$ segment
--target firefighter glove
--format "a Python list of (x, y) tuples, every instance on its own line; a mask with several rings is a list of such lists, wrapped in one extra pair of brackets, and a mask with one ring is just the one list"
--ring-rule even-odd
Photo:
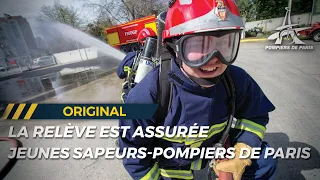
[[(234, 146), (235, 148), (235, 157), (236, 158), (225, 161), (215, 161), (214, 166), (215, 167), (213, 167), (216, 174), (219, 175), (218, 173), (221, 171), (223, 172), (227, 172), (232, 173), (233, 179), (236, 180), (241, 180), (242, 175), (244, 172), (246, 167), (251, 165), (252, 162), (251, 161), (249, 158), (245, 159), (240, 159), (240, 152), (242, 148), (245, 148), (251, 151), (252, 151), (252, 148), (249, 146), (243, 143), (238, 143)], [(246, 152), (248, 151), (243, 151)]]

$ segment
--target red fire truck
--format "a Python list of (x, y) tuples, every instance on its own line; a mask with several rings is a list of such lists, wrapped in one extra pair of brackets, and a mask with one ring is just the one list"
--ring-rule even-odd
[(114, 47), (119, 49), (124, 52), (128, 52), (137, 50), (140, 48), (140, 44), (137, 42), (137, 38), (140, 31), (145, 28), (147, 27), (151, 28), (156, 32), (157, 32), (156, 27), (156, 15), (151, 15), (153, 16), (149, 16), (131, 21), (124, 24), (122, 24), (108, 28), (104, 29), (107, 36), (107, 40), (109, 44), (110, 45)]
[(311, 28), (304, 30), (299, 32), (300, 35), (308, 37), (310, 39), (311, 39), (316, 42), (320, 42), (320, 22), (316, 22), (316, 23), (311, 24)]

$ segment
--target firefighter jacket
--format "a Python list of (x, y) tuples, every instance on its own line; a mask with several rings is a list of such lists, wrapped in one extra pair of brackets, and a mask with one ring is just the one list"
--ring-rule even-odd
[(135, 56), (136, 56), (136, 52), (129, 52), (125, 57), (120, 63), (117, 69), (117, 74), (120, 79), (125, 79), (125, 80), (122, 84), (122, 91), (120, 99), (122, 99), (121, 100), (123, 104), (126, 100), (129, 91), (128, 82), (127, 76), (128, 78), (131, 72), (132, 74), (132, 68)]
[[(228, 100), (225, 88), (221, 81), (212, 87), (208, 88), (204, 88), (195, 83), (186, 76), (181, 70), (176, 63), (172, 59), (172, 68), (169, 72), (169, 81), (173, 83), (172, 101), (170, 109), (165, 119), (161, 123), (157, 122), (156, 117), (150, 119), (140, 120), (132, 119), (119, 121), (119, 126), (131, 126), (130, 131), (126, 133), (126, 138), (120, 138), (120, 149), (127, 147), (145, 147), (151, 150), (155, 147), (160, 147), (164, 149), (170, 147), (175, 149), (179, 148), (194, 147), (212, 147), (218, 140), (228, 120)], [(232, 142), (242, 142), (247, 144), (252, 147), (260, 147), (264, 136), (269, 119), (268, 113), (274, 110), (274, 106), (265, 95), (253, 78), (244, 70), (231, 64), (226, 70), (231, 76), (235, 85), (236, 101), (236, 105), (235, 117), (237, 120), (236, 126), (231, 130)], [(198, 170), (205, 167), (207, 161), (200, 159), (191, 159), (177, 158), (167, 159), (161, 156), (153, 160), (149, 154), (146, 158), (142, 159), (127, 158), (123, 160), (124, 166), (133, 179), (158, 179), (158, 176), (182, 179), (193, 179), (192, 170)], [(132, 137), (135, 129), (139, 126), (145, 127), (162, 125), (163, 126), (184, 126), (189, 127), (194, 125), (196, 122), (198, 126), (210, 126), (209, 132), (207, 138), (184, 138), (180, 137), (166, 138), (150, 138)], [(132, 104), (151, 103), (157, 103), (158, 93), (159, 67), (156, 67), (138, 84), (129, 93), (126, 103)]]

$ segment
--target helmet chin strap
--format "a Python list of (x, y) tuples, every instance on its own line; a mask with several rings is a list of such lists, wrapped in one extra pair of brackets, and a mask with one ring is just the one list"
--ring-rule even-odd
[(182, 64), (182, 60), (181, 60), (177, 58), (176, 57), (176, 62), (183, 71), (186, 76), (191, 80), (197, 84), (201, 86), (212, 86), (218, 83), (221, 78), (222, 77), (224, 73), (223, 73), (220, 75), (216, 77), (212, 78), (200, 78), (189, 75), (184, 69)]
[(200, 86), (205, 85), (213, 86), (214, 85), (218, 83), (221, 78), (221, 75), (218, 76), (213, 78), (201, 78), (190, 76), (189, 76), (191, 80), (200, 85)]
[(224, 73), (216, 77), (212, 78), (200, 78), (189, 75), (183, 68), (181, 65), (181, 68), (183, 71), (187, 76), (187, 77), (197, 84), (201, 86), (205, 86), (204, 85), (208, 86), (212, 86), (218, 83), (221, 78), (222, 77)]

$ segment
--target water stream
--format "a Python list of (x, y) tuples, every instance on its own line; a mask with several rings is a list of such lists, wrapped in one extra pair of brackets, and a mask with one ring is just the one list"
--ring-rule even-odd
[[(43, 67), (26, 72), (15, 74), (15, 76), (8, 77), (3, 77), (0, 81), (0, 103), (21, 102), (38, 102), (47, 98), (57, 95), (61, 93), (80, 86), (107, 75), (110, 70), (118, 65), (120, 61), (124, 58), (125, 54), (107, 44), (107, 43), (92, 36), (87, 33), (64, 24), (40, 21), (34, 19), (28, 20), (36, 37), (41, 37), (46, 42), (45, 44), (57, 47), (61, 46), (60, 51), (52, 53), (60, 53), (68, 51), (66, 54), (70, 51), (79, 50), (76, 48), (94, 48), (98, 50), (98, 57), (93, 59), (86, 59), (84, 58), (68, 64), (60, 64)], [(39, 48), (49, 50), (48, 46), (44, 46)], [(64, 46), (61, 42), (68, 44), (70, 46)], [(64, 47), (68, 47), (68, 49), (64, 49)]]

